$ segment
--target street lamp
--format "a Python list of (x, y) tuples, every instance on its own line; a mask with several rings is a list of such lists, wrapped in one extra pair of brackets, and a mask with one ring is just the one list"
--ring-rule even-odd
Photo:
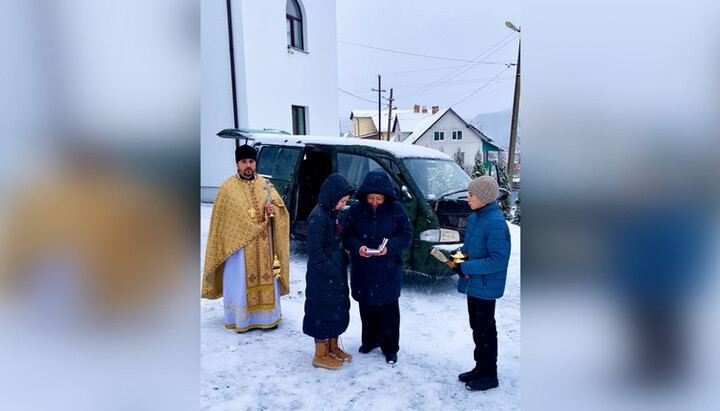
[[(516, 68), (515, 88), (512, 113), (511, 128), (511, 132), (509, 146), (508, 163), (507, 167), (510, 180), (510, 186), (512, 191), (512, 183), (514, 171), (515, 150), (517, 135), (517, 128), (518, 114), (520, 95), (521, 57), (521, 44), (519, 38), (518, 43), (518, 54)], [(515, 26), (513, 23), (506, 21), (505, 25), (509, 28), (518, 33), (521, 32), (520, 28)]]

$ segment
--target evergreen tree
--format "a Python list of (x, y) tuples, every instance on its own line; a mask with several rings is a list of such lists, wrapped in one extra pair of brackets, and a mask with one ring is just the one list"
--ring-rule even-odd
[[(507, 190), (512, 194), (510, 179), (508, 175), (507, 166), (507, 161), (505, 158), (504, 154), (500, 151), (498, 158), (497, 166), (498, 170), (499, 182), (499, 187)], [(506, 220), (510, 220), (512, 217), (511, 212), (511, 195), (506, 200), (500, 203), (499, 202), (499, 207), (503, 214)]]
[(463, 161), (460, 148), (459, 147), (453, 157), (455, 162), (462, 168), (464, 169)]
[(480, 148), (476, 154), (474, 158), (474, 165), (470, 174), (471, 178), (474, 179), (483, 175), (487, 173), (483, 165), (482, 152)]
[(520, 226), (521, 224), (521, 208), (520, 203), (521, 205), (520, 196), (520, 192), (518, 192), (517, 198), (514, 203), (516, 208), (515, 211), (513, 219), (510, 221), (514, 224)]

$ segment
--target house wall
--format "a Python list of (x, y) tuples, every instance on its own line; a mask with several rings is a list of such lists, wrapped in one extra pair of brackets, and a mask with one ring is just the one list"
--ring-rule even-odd
[(377, 132), (377, 131), (371, 118), (367, 117), (363, 117), (359, 118), (354, 116), (353, 121), (353, 136), (359, 136), (364, 135), (370, 133)]
[[(462, 119), (461, 120), (457, 115), (450, 111), (442, 117), (419, 138), (414, 144), (438, 150), (453, 157), (459, 148), (464, 154), (464, 169), (472, 168), (475, 155), (482, 146), (482, 140), (466, 126)], [(461, 130), (463, 133), (463, 140), (459, 141), (452, 140), (452, 130)], [(434, 141), (434, 131), (445, 131), (445, 140), (441, 141)]]
[[(201, 108), (200, 142), (201, 148), (201, 201), (212, 201), (220, 184), (226, 178), (233, 174), (235, 169), (234, 156), (235, 141), (218, 138), (215, 134), (222, 129), (233, 127), (232, 100), (230, 70), (230, 59), (228, 49), (228, 33), (225, 1), (212, 0), (201, 2)], [(244, 51), (242, 31), (238, 28), (242, 17), (241, 5), (233, 1), (233, 12), (236, 62), (241, 62)], [(239, 63), (236, 66), (236, 79), (239, 95), (246, 94), (244, 65)], [(241, 127), (247, 127), (247, 105), (238, 105), (238, 114)]]
[[(274, 128), (292, 132), (291, 105), (306, 106), (306, 134), (338, 136), (336, 14), (335, 3), (322, 0), (298, 0), (302, 7), (305, 36), (305, 51), (294, 50), (292, 54), (288, 53), (285, 13), (286, 1), (268, 1), (243, 0), (232, 2), (232, 11), (239, 127), (252, 128)], [(217, 188), (224, 180), (235, 172), (234, 153), (235, 141), (218, 138), (215, 134), (220, 130), (233, 127), (231, 86), (226, 2), (222, 0), (201, 1), (201, 48), (202, 68), (201, 131), (201, 198), (205, 201), (212, 200)]]

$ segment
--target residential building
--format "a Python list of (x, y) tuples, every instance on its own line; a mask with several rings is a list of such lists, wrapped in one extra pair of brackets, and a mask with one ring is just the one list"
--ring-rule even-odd
[(459, 155), (466, 170), (472, 169), (476, 153), (480, 150), (483, 154), (483, 162), (489, 162), (489, 152), (495, 152), (502, 150), (491, 142), (493, 141), (476, 128), (468, 123), (450, 108), (445, 108), (418, 123), (412, 132), (403, 142), (407, 144), (415, 144), (438, 150), (454, 157)]
[(474, 165), (475, 156), (480, 149), (484, 165), (488, 168), (488, 162), (495, 161), (499, 158), (497, 153), (503, 150), (480, 130), (468, 123), (450, 108), (441, 109), (437, 106), (433, 106), (430, 112), (425, 108), (416, 104), (412, 110), (401, 110), (393, 109), (390, 121), (390, 130), (388, 134), (388, 110), (382, 110), (379, 125), (377, 110), (352, 110), (350, 118), (353, 122), (353, 134), (356, 138), (371, 139), (378, 139), (378, 127), (381, 132), (381, 140), (386, 140), (419, 145), (438, 150), (453, 157), (459, 155), (462, 160), (464, 169), (471, 170)]
[[(234, 157), (235, 141), (218, 138), (215, 134), (225, 128), (237, 127), (258, 129), (269, 128), (283, 130), (296, 134), (337, 135), (338, 106), (336, 11), (335, 2), (322, 0), (293, 0), (279, 1), (231, 0), (229, 12), (227, 2), (220, 0), (201, 1), (201, 50), (202, 70), (201, 133), (201, 201), (212, 201), (220, 184), (235, 171)], [(233, 68), (235, 73), (234, 78), (236, 103), (233, 102)], [(235, 55), (231, 63), (231, 52)]]
[[(402, 141), (406, 137), (411, 134), (417, 124), (421, 121), (433, 115), (439, 110), (439, 106), (433, 106), (430, 113), (424, 106), (421, 111), (420, 105), (415, 105), (412, 110), (399, 110), (395, 108), (392, 109), (391, 117), (389, 124), (388, 122), (388, 110), (382, 110), (380, 118), (380, 124), (378, 124), (378, 110), (353, 110), (350, 115), (353, 125), (353, 134), (356, 138), (371, 139), (378, 139), (378, 129), (382, 130), (380, 140), (391, 141)], [(388, 134), (388, 124), (390, 125), (390, 131)]]
[[(388, 140), (387, 125), (388, 110), (383, 110), (381, 118), (385, 118), (385, 121), (380, 123), (380, 127), (378, 124), (378, 119), (377, 110), (352, 110), (350, 116), (353, 126), (352, 134), (357, 138), (368, 139), (373, 139)], [(380, 128), (382, 134), (381, 138), (378, 138), (378, 128)]]

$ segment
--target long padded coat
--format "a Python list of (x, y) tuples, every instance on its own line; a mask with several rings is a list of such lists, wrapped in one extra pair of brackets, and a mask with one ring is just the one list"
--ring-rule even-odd
[(321, 340), (337, 337), (347, 329), (349, 322), (349, 312), (350, 306), (347, 269), (348, 257), (342, 246), (341, 235), (337, 233), (334, 209), (342, 197), (352, 193), (353, 189), (340, 174), (331, 174), (321, 186), (318, 198), (319, 202), (308, 217), (308, 230), (307, 245), (308, 259), (306, 275), (306, 287), (305, 314), (303, 322), (303, 333)]
[(496, 203), (494, 202), (481, 207), (468, 218), (464, 244), (461, 250), (470, 256), (461, 266), (463, 273), (470, 276), (470, 280), (462, 277), (458, 280), (458, 291), (474, 297), (487, 300), (498, 299), (504, 294), (511, 246), (510, 233), (506, 222)]
[[(377, 306), (392, 303), (398, 300), (402, 286), (403, 271), (402, 258), (404, 249), (410, 244), (413, 234), (413, 228), (403, 207), (396, 200), (394, 188), (387, 173), (379, 171), (370, 171), (354, 196), (359, 200), (350, 207), (344, 224), (343, 241), (351, 256), (351, 286), (353, 298), (361, 304)], [(387, 238), (387, 254), (383, 256), (375, 256), (367, 258), (360, 256), (358, 251), (363, 244), (369, 248), (377, 248), (381, 243), (383, 238)], [(369, 193), (384, 194), (385, 201), (375, 209), (367, 202), (366, 198)]]

